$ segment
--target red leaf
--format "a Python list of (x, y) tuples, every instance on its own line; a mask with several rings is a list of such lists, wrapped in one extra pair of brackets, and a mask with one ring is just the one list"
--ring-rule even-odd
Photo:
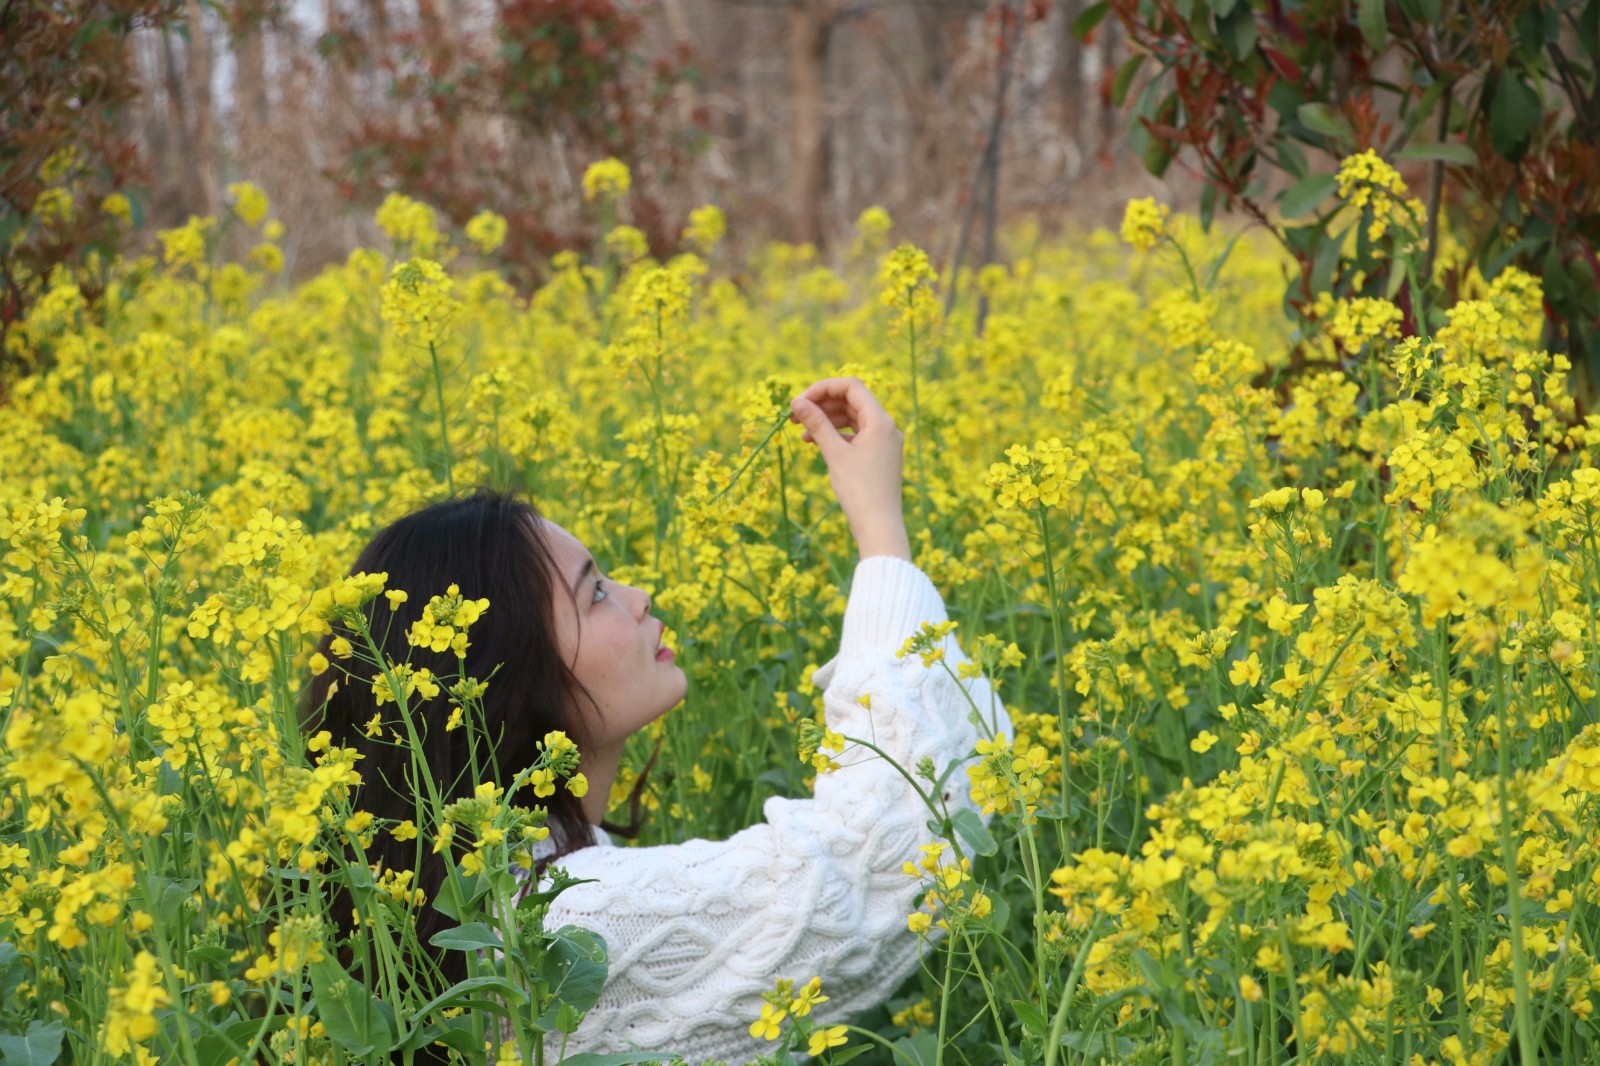
[(1298, 83), (1302, 76), (1300, 67), (1290, 59), (1281, 51), (1273, 47), (1262, 46), (1262, 52), (1274, 68), (1287, 80)]

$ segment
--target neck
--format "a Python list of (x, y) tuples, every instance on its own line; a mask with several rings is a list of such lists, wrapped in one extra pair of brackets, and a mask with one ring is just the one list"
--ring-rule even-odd
[(604, 819), (609, 802), (610, 792), (620, 763), (621, 751), (619, 747), (614, 750), (601, 750), (581, 755), (579, 769), (587, 778), (588, 790), (581, 803), (586, 821), (597, 827)]

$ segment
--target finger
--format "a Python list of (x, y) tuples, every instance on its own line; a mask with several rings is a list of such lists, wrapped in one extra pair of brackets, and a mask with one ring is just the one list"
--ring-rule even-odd
[(857, 378), (823, 378), (802, 392), (802, 396), (816, 404), (825, 411), (836, 426), (850, 425), (862, 430), (890, 420), (887, 413), (868, 388)]
[(800, 418), (801, 422), (806, 428), (806, 436), (817, 444), (825, 459), (830, 461), (846, 443), (820, 408), (813, 402), (802, 396), (794, 398), (791, 402), (791, 410)]

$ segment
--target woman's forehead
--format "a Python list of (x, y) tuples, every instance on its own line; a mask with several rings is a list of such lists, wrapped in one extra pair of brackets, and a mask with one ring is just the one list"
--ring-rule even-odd
[(555, 522), (541, 518), (542, 531), (551, 551), (552, 559), (570, 582), (572, 573), (591, 553), (575, 536)]

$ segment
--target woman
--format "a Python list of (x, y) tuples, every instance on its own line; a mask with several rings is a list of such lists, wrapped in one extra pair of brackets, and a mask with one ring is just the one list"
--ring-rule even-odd
[[(763, 821), (725, 840), (618, 849), (600, 827), (625, 738), (681, 702), (688, 680), (665, 648), (645, 591), (608, 581), (582, 543), (523, 504), (492, 498), (433, 505), (384, 529), (363, 552), (351, 571), (389, 572), (388, 588), (408, 590), (413, 617), (430, 595), (455, 581), (466, 596), (488, 596), (492, 607), (473, 628), (465, 673), (482, 678), (497, 663), (505, 664), (485, 694), (485, 715), (502, 781), (533, 762), (534, 742), (554, 728), (577, 740), (589, 789), (581, 802), (560, 789), (546, 800), (552, 833), (539, 852), (541, 870), (553, 859), (573, 877), (593, 880), (568, 889), (549, 907), (547, 928), (573, 924), (600, 933), (609, 948), (610, 969), (601, 999), (566, 1043), (565, 1051), (661, 1050), (699, 1061), (743, 1062), (770, 1047), (749, 1033), (775, 980), (820, 978), (828, 1003), (816, 1013), (831, 1024), (886, 999), (917, 965), (919, 940), (906, 927), (921, 887), (901, 870), (931, 838), (926, 807), (900, 772), (866, 749), (850, 747), (834, 758), (841, 769), (817, 777), (813, 799), (767, 799)], [(814, 673), (832, 731), (869, 740), (909, 770), (928, 757), (939, 771), (971, 754), (980, 733), (968, 716), (973, 704), (988, 711), (985, 731), (1011, 735), (1011, 721), (982, 678), (957, 683), (951, 675), (965, 658), (953, 637), (944, 637), (946, 669), (895, 654), (922, 623), (947, 621), (944, 603), (926, 576), (912, 564), (901, 503), (903, 435), (858, 378), (819, 380), (793, 401), (791, 418), (820, 450), (859, 551), (836, 656)], [(365, 787), (359, 805), (380, 818), (410, 818), (415, 795), (402, 780), (404, 751), (370, 747), (365, 781), (390, 781), (389, 792)], [(337, 690), (321, 723), (339, 742), (361, 746), (361, 724), (372, 715), (370, 694), (354, 684)], [(466, 778), (464, 731), (434, 730), (427, 757), (436, 779)], [(416, 851), (382, 835), (374, 857), (397, 869), (411, 869)], [(971, 803), (959, 768), (942, 787), (951, 810)], [(426, 907), (418, 915), (421, 943), (449, 920)], [(464, 976), (464, 955), (452, 951), (437, 960), (447, 980)], [(443, 881), (443, 867), (435, 862), (418, 881), (430, 899)], [(320, 706), (328, 688), (314, 684), (310, 706)], [(403, 635), (411, 617), (401, 617), (389, 629)], [(442, 655), (435, 672), (456, 672)]]

